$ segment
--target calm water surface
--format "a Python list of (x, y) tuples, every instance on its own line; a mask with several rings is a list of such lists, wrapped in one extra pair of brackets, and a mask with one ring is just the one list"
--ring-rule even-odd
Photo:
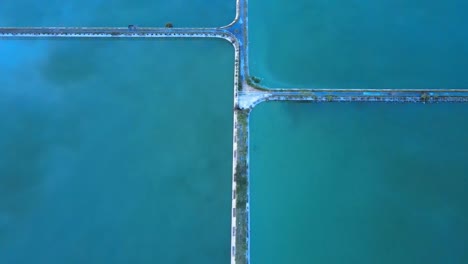
[(197, 27), (204, 26), (215, 27), (227, 25), (235, 18), (235, 0), (229, 0), (155, 0), (141, 0), (137, 1), (127, 0), (69, 0), (65, 1), (51, 0), (44, 1), (32, 0), (1, 0), (0, 5), (0, 26), (114, 26), (125, 27), (130, 24), (148, 27), (163, 27), (167, 22), (171, 22), (178, 27)]
[[(96, 41), (90, 40), (20, 41), (2, 40), (0, 44), (0, 129), (0, 263), (229, 263), (232, 94), (233, 51), (230, 45), (222, 41)], [(468, 110), (464, 105), (303, 104), (280, 103), (259, 105), (252, 113), (251, 166), (252, 263), (468, 263), (468, 210), (464, 188), (467, 184)], [(272, 87), (365, 88), (466, 88), (468, 63), (467, 3), (461, 0), (439, 1), (318, 1), (250, 0), (249, 5), (251, 72)], [(234, 0), (194, 1), (51, 1), (7, 0), (0, 3), (0, 26), (162, 26), (168, 21), (179, 27), (227, 25), (235, 18)]]
[(233, 49), (230, 43), (220, 40), (147, 41), (93, 40), (0, 40), (0, 126), (0, 263), (30, 264), (91, 263), (228, 263), (230, 254), (230, 217), (231, 199)]
[(298, 0), (294, 1), (280, 0), (263, 1), (259, 0), (250, 0), (249, 4), (251, 74), (264, 78), (264, 84), (274, 87), (352, 88), (468, 88), (468, 78), (466, 72), (468, 65), (468, 31), (464, 29), (468, 23), (466, 13), (468, 2), (463, 0), (436, 1), (432, 0), (383, 0), (379, 1), (367, 0), (340, 1), (334, 0)]
[(251, 122), (251, 251), (252, 263), (370, 263), (444, 263), (459, 264), (468, 263), (468, 195), (466, 188), (468, 184), (468, 106), (461, 104), (414, 105), (382, 104), (332, 104), (264, 103), (252, 111)]

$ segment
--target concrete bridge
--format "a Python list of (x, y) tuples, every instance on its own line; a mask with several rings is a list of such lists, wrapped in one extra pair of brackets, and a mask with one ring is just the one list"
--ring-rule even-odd
[(249, 114), (252, 108), (259, 103), (266, 101), (305, 101), (326, 103), (331, 102), (397, 102), (420, 103), (447, 102), (468, 102), (468, 90), (444, 89), (410, 90), (392, 89), (270, 89), (256, 84), (249, 75), (248, 50), (248, 29), (247, 0), (236, 0), (236, 18), (232, 23), (226, 26), (214, 28), (167, 28), (133, 27), (48, 27), (9, 28), (0, 27), (0, 38), (220, 38), (229, 41), (234, 47), (235, 53), (234, 92), (234, 119), (232, 200), (231, 263), (240, 264), (249, 263), (250, 246), (249, 241), (249, 139)]

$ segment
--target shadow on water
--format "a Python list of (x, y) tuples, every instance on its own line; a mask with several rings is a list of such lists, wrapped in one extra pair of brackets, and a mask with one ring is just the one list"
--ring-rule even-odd
[(8, 222), (18, 221), (28, 213), (38, 202), (40, 195), (38, 187), (42, 184), (45, 174), (41, 165), (43, 152), (47, 144), (43, 136), (47, 121), (43, 118), (37, 116), (37, 114), (24, 111), (14, 108), (6, 109), (5, 105), (0, 105), (0, 115), (2, 118), (2, 128), (0, 131), (0, 143), (1, 149), (0, 156), (0, 243), (4, 238), (1, 234), (5, 232), (8, 227)]
[(64, 85), (87, 80), (98, 72), (99, 64), (96, 62), (100, 52), (107, 47), (104, 45), (96, 45), (91, 41), (72, 42), (65, 46), (59, 41), (52, 43), (46, 60), (44, 60), (40, 71), (44, 78), (53, 83), (59, 85)]

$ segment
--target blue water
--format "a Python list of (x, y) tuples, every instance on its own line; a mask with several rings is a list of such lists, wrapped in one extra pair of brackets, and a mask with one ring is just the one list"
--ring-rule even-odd
[(234, 58), (232, 44), (222, 40), (67, 40), (0, 40), (0, 47), (0, 169), (0, 264), (117, 263), (228, 263), (230, 255), (230, 228), (232, 153), (232, 94)]
[(136, 1), (126, 0), (69, 0), (65, 1), (9, 0), (1, 0), (0, 5), (0, 26), (116, 26), (125, 27), (130, 24), (148, 27), (164, 27), (166, 23), (170, 22), (177, 27), (199, 27), (204, 26), (215, 27), (227, 25), (235, 18), (235, 0), (169, 0), (165, 1), (159, 0), (155, 1), (147, 0)]
[(249, 2), (250, 49), (251, 74), (264, 78), (263, 84), (275, 88), (281, 87), (340, 88), (417, 88), (421, 89), (434, 88), (468, 88), (468, 31), (464, 29), (468, 23), (466, 13), (468, 2), (463, 0), (434, 1), (422, 0), (385, 0), (381, 1), (363, 0), (340, 1), (332, 0), (298, 0), (294, 1), (278, 0), (263, 1), (253, 0)]
[[(198, 41), (194, 40), (0, 40), (0, 245), (0, 263), (229, 263), (232, 118), (233, 51), (230, 44), (221, 40)], [(468, 263), (468, 209), (466, 205), (468, 108), (464, 105), (329, 104), (322, 105), (280, 103), (259, 105), (253, 112), (251, 122), (251, 263)], [(439, 1), (311, 1), (251, 0), (249, 4), (250, 67), (253, 75), (263, 78), (262, 84), (272, 87), (352, 88), (466, 88), (468, 62), (467, 3), (461, 0)], [(170, 22), (179, 27), (224, 26), (234, 19), (235, 0), (139, 1), (55, 1), (5, 0), (0, 3), (0, 26), (148, 26), (161, 27)]]
[(254, 109), (251, 116), (251, 253), (252, 263), (278, 264), (283, 263), (389, 263), (446, 263), (457, 264), (468, 263), (468, 194), (465, 189), (468, 184), (468, 106), (463, 104), (326, 104), (262, 103)]

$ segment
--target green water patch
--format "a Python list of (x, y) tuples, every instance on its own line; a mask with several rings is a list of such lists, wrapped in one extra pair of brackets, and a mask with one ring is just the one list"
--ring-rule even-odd
[(458, 263), (468, 263), (468, 195), (466, 191), (468, 184), (467, 164), (468, 132), (468, 106), (461, 104), (404, 105), (400, 104), (320, 104), (264, 103), (256, 107), (251, 114), (250, 178), (251, 262), (256, 263)]
[(231, 191), (232, 167), (232, 96), (234, 58), (232, 44), (222, 40), (65, 40), (0, 40), (0, 56), (5, 59), (0, 62), (0, 202), (0, 263), (228, 263), (230, 259)]
[(14, 0), (3, 0), (0, 5), (0, 26), (16, 27), (33, 26), (92, 26), (96, 27), (109, 26), (125, 27), (131, 25), (150, 27), (164, 27), (170, 24), (176, 27), (215, 27), (227, 25), (235, 19), (235, 1), (229, 0), (213, 0), (209, 1), (199, 0), (167, 1), (152, 1), (148, 0), (138, 1), (125, 0), (103, 1), (86, 0), (58, 1)]
[(292, 2), (281, 0), (264, 1), (254, 0), (249, 2), (249, 16), (250, 66), (251, 74), (264, 78), (264, 84), (273, 88), (294, 88), (299, 87), (322, 88), (404, 88), (411, 89), (468, 88), (468, 79), (466, 73), (468, 66), (468, 32), (462, 28), (468, 23), (468, 18), (465, 14), (468, 3), (462, 0), (440, 1), (428, 1), (420, 0), (412, 1), (398, 0), (370, 1), (349, 1), (301, 0)]

